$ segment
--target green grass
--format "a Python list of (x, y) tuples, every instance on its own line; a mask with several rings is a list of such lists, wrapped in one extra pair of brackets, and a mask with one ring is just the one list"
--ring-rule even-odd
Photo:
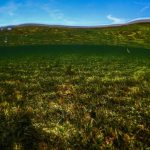
[[(114, 45), (140, 47), (150, 48), (149, 44), (150, 40), (150, 23), (137, 23), (133, 24), (117, 27), (95, 28), (78, 28), (54, 27), (26, 26), (18, 27), (14, 28), (11, 32), (6, 30), (0, 31), (0, 45), (6, 46), (31, 45), (39, 45), (44, 44), (42, 45), (50, 44), (57, 45), (55, 44), (62, 45), (68, 44), (73, 45), (71, 44), (78, 45)], [(7, 43), (5, 43), (5, 37), (7, 37)]]
[[(126, 47), (89, 46), (49, 46), (41, 47), (36, 46), (32, 47), (1, 48), (0, 71), (0, 150), (11, 149), (18, 150), (27, 149), (38, 149), (42, 150), (49, 149), (122, 149), (149, 149), (150, 147), (150, 69), (149, 49), (136, 49), (130, 48), (131, 52), (129, 55), (126, 51)], [(12, 56), (12, 51), (15, 52)]]

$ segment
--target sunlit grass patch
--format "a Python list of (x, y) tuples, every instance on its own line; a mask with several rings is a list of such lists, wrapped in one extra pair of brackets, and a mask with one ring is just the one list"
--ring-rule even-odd
[(73, 85), (69, 84), (63, 84), (58, 86), (58, 91), (59, 95), (63, 97), (64, 96), (73, 96), (75, 93), (75, 87)]
[[(83, 56), (72, 54), (73, 55), (56, 56), (30, 57), (17, 60), (10, 61), (3, 60), (3, 72), (0, 76), (1, 77), (0, 86), (0, 148), (9, 145), (15, 149), (22, 149), (29, 144), (33, 148), (38, 149), (121, 149), (122, 147), (126, 149), (145, 149), (149, 147), (149, 139), (144, 137), (149, 137), (150, 130), (149, 128), (150, 102), (149, 65), (150, 63), (148, 59), (138, 58), (108, 56), (103, 57), (98, 55), (92, 56)], [(4, 140), (7, 145), (4, 145)]]
[(137, 67), (137, 68), (133, 75), (133, 78), (138, 81), (139, 80), (144, 80), (145, 76), (149, 71), (150, 73), (150, 69), (144, 66), (142, 67)]
[(59, 137), (63, 139), (61, 140), (66, 140), (70, 138), (71, 136), (75, 135), (77, 131), (76, 131), (75, 127), (70, 124), (69, 122), (65, 122), (65, 123), (61, 125), (59, 124), (52, 125), (54, 126), (50, 128), (43, 128), (42, 130), (48, 134), (54, 134), (54, 135)]

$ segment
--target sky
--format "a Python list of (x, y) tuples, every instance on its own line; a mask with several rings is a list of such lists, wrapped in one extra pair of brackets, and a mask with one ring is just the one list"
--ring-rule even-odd
[(150, 0), (0, 0), (0, 26), (13, 25), (27, 23), (37, 23), (55, 25), (59, 25), (82, 26), (93, 26), (102, 25), (119, 24), (128, 22), (137, 19), (145, 19), (150, 18)]

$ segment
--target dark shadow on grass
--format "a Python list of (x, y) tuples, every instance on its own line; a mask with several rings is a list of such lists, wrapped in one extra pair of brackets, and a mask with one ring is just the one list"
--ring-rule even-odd
[(30, 115), (27, 113), (22, 112), (16, 116), (15, 116), (12, 118), (7, 119), (5, 116), (6, 115), (1, 114), (0, 119), (1, 124), (0, 135), (0, 149), (3, 150), (7, 150), (13, 149), (15, 143), (20, 143), (23, 149), (26, 150), (30, 150), (38, 149), (38, 147), (41, 140), (42, 142), (41, 135), (33, 126), (31, 120)]

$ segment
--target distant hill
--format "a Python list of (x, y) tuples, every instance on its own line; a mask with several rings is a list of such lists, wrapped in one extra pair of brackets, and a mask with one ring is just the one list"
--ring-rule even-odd
[(130, 46), (139, 47), (150, 48), (150, 19), (145, 19), (147, 20), (143, 20), (133, 21), (126, 24), (121, 24), (106, 26), (95, 26), (91, 27), (91, 26), (87, 27), (73, 26), (49, 25), (39, 24), (25, 24), (13, 26), (0, 27), (0, 46), (6, 46), (27, 45), (49, 45), (49, 44), (53, 45), (58, 44), (58, 45), (73, 44), (84, 45), (82, 44), (97, 45), (119, 45)]

